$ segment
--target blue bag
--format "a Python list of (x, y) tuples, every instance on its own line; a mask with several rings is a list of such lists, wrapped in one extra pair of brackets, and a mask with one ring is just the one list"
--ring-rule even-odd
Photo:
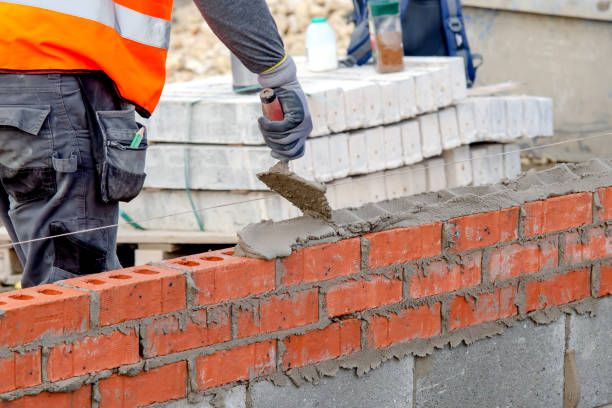
[[(404, 53), (408, 56), (459, 56), (464, 59), (466, 75), (468, 86), (473, 86), (476, 76), (475, 58), (482, 58), (472, 54), (467, 37), (460, 0), (400, 0), (401, 6), (401, 18), (403, 31)], [(355, 27), (348, 50), (348, 64), (364, 65), (371, 59), (372, 55), (368, 22), (368, 0), (353, 0), (355, 12), (354, 13)]]

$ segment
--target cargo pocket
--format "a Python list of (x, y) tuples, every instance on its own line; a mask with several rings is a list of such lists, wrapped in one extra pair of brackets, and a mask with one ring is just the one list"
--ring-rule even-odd
[(50, 106), (14, 106), (0, 105), (0, 180), (6, 191), (18, 204), (45, 198), (54, 194), (56, 190), (56, 179), (52, 161), (53, 149), (52, 134), (48, 127), (44, 126), (50, 113)]
[[(139, 194), (143, 187), (146, 176), (145, 171), (146, 152), (148, 147), (146, 129), (135, 121), (135, 112), (133, 108), (129, 110), (117, 111), (100, 111), (96, 113), (103, 142), (103, 148), (100, 183), (102, 200), (107, 203), (119, 201), (129, 202)], [(135, 135), (141, 128), (145, 133), (140, 143), (134, 144)]]

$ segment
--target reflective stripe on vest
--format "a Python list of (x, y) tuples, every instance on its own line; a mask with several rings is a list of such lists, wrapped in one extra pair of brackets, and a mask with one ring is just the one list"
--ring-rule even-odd
[(154, 47), (168, 49), (170, 37), (171, 22), (143, 14), (118, 4), (111, 0), (89, 0), (85, 1), (73, 0), (13, 0), (7, 3), (36, 7), (98, 22), (114, 29), (121, 37)]
[(159, 101), (166, 77), (165, 67), (171, 27), (172, 0), (16, 0), (8, 1), (0, 0), (0, 72), (79, 72), (102, 71), (112, 79), (120, 96), (138, 107), (141, 113), (152, 113)]

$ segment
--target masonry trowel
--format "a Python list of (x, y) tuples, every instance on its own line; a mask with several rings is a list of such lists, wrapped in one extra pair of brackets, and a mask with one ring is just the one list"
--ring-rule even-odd
[[(281, 160), (267, 171), (257, 174), (258, 178), (271, 189), (300, 209), (304, 214), (327, 221), (331, 220), (332, 211), (326, 196), (326, 186), (323, 184), (307, 180), (294, 173), (290, 170), (289, 162)], [(263, 113), (266, 118), (272, 121), (281, 121), (284, 117), (282, 107), (273, 89), (267, 88), (262, 91), (260, 95)]]

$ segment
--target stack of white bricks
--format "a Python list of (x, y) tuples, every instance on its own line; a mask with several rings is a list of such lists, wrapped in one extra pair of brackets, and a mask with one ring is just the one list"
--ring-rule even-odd
[[(520, 153), (515, 143), (520, 137), (553, 136), (552, 101), (547, 98), (516, 96), (468, 98), (462, 60), (457, 58), (406, 58), (406, 71), (394, 74), (379, 75), (370, 67), (349, 68), (315, 75), (301, 69), (300, 75), (313, 117), (314, 131), (307, 143), (307, 155), (292, 164), (297, 174), (328, 184), (328, 198), (335, 209), (446, 188), (493, 183), (516, 176), (520, 171)], [(146, 188), (142, 195), (123, 209), (136, 219), (158, 218), (143, 225), (151, 229), (192, 230), (196, 225), (193, 213), (159, 219), (163, 215), (185, 211), (194, 206), (201, 209), (218, 207), (200, 212), (207, 231), (233, 232), (249, 223), (269, 219), (279, 220), (299, 215), (297, 209), (269, 191), (255, 176), (275, 163), (259, 132), (257, 122), (261, 109), (257, 95), (239, 96), (233, 93), (229, 77), (215, 77), (207, 80), (171, 85), (165, 89), (161, 104), (149, 123), (150, 151), (148, 161)], [(241, 204), (219, 207), (231, 203)]]

